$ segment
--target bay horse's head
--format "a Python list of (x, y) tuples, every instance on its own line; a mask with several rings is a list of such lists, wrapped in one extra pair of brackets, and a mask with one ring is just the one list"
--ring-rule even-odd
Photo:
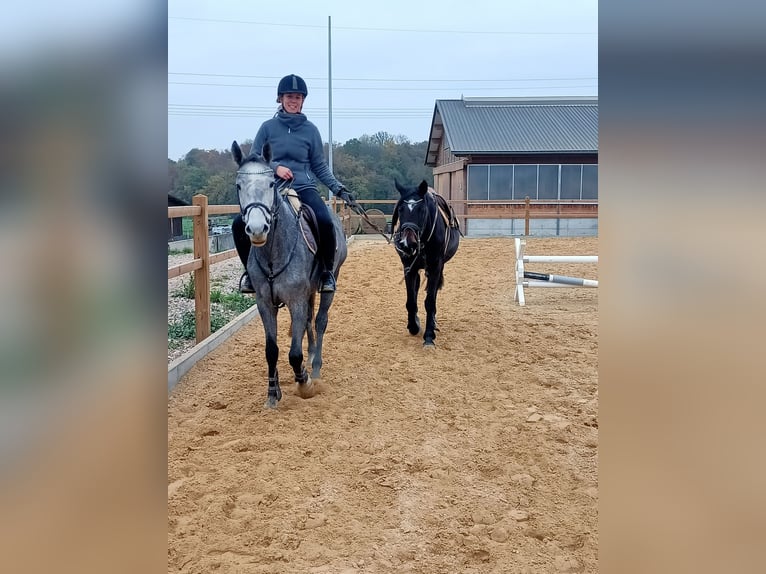
[(239, 168), (236, 175), (236, 188), (242, 217), (245, 224), (245, 230), (252, 244), (256, 246), (265, 245), (275, 212), (279, 205), (277, 199), (278, 195), (274, 185), (274, 171), (270, 168), (271, 152), (270, 145), (266, 143), (260, 153), (252, 152), (245, 157), (238, 143), (234, 141), (231, 149), (233, 157)]
[(429, 188), (428, 183), (424, 180), (417, 186), (406, 187), (401, 185), (395, 179), (395, 186), (401, 196), (396, 205), (392, 219), (392, 226), (394, 247), (400, 255), (407, 257), (413, 257), (419, 254), (424, 244), (428, 239), (433, 217), (430, 213), (430, 208), (426, 199)]

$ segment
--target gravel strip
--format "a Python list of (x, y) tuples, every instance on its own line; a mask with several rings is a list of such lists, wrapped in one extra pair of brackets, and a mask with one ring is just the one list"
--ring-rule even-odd
[[(210, 271), (211, 290), (217, 290), (224, 294), (237, 293), (239, 289), (239, 280), (244, 270), (238, 256), (231, 258), (213, 265)], [(192, 272), (168, 280), (168, 325), (180, 320), (183, 314), (188, 311), (194, 313), (194, 300), (175, 295), (193, 276)], [(173, 339), (168, 338), (168, 363), (181, 356), (196, 344), (195, 340)], [(168, 255), (168, 268), (182, 263), (193, 260), (193, 254), (186, 254)], [(238, 313), (225, 310), (219, 303), (211, 303), (211, 313), (219, 311), (227, 315), (229, 320), (233, 319)]]

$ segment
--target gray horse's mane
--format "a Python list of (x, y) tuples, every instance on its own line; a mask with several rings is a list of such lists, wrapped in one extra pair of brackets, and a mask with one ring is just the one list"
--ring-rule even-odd
[(243, 159), (242, 164), (243, 165), (250, 162), (254, 162), (268, 165), (264, 157), (256, 152), (251, 152), (248, 156)]

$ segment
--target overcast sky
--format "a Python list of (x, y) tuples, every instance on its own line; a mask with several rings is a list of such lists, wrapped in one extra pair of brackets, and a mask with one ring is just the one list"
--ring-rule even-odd
[(427, 140), (436, 99), (459, 99), (463, 96), (513, 97), (556, 96), (595, 96), (598, 92), (598, 0), (431, 1), (415, 0), (384, 0), (372, 2), (357, 0), (221, 1), (169, 0), (168, 9), (168, 157), (177, 160), (192, 148), (228, 149), (232, 141), (253, 138), (260, 124), (276, 112), (276, 85), (281, 77), (294, 72), (306, 79), (310, 93), (303, 111), (318, 127), (324, 141), (329, 141), (328, 96), (328, 16), (332, 24), (332, 140), (339, 143), (381, 130), (417, 142)]

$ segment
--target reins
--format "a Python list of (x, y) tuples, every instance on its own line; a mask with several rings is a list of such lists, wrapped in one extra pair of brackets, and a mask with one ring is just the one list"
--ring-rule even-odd
[(374, 223), (372, 222), (364, 209), (359, 205), (355, 203), (348, 203), (348, 207), (363, 218), (376, 232), (384, 237), (389, 244), (391, 243), (391, 238), (382, 230)]

